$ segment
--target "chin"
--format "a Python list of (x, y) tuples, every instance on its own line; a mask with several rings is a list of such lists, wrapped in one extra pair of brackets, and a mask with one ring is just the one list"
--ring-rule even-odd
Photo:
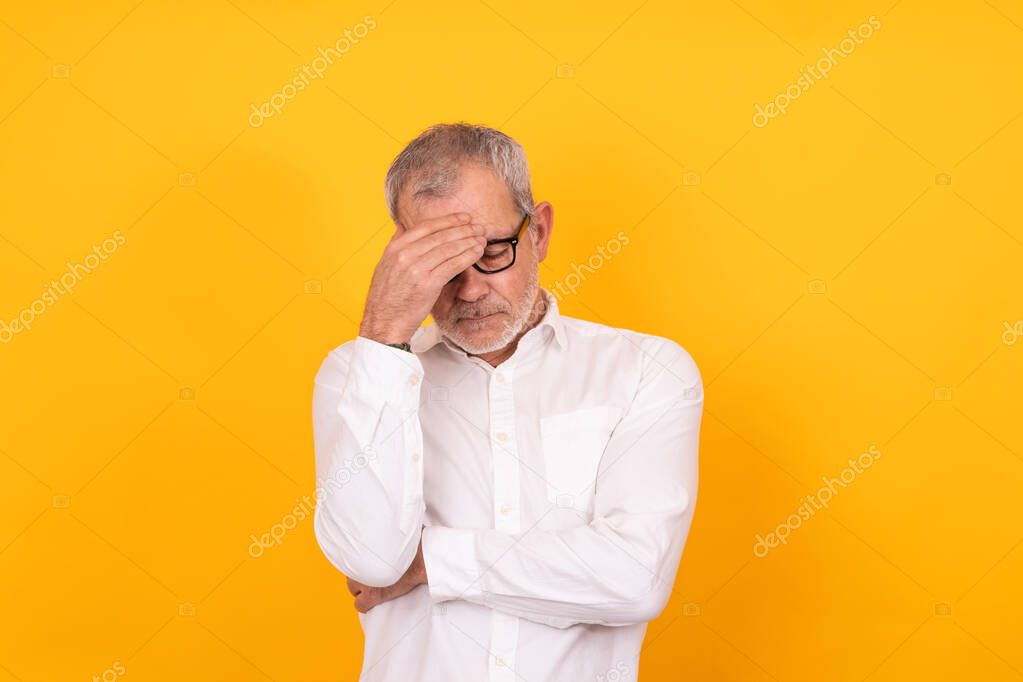
[(464, 337), (464, 348), (469, 352), (475, 354), (487, 353), (500, 348), (499, 339), (492, 335), (488, 334), (477, 334)]
[(510, 342), (512, 334), (507, 333), (507, 319), (510, 313), (502, 312), (480, 320), (460, 319), (454, 322), (440, 325), (442, 331), (453, 343), (466, 352), (472, 355), (479, 355), (493, 352), (505, 347)]
[(473, 332), (466, 333), (463, 328), (448, 336), (455, 344), (466, 352), (472, 355), (478, 355), (491, 352), (500, 348), (504, 345), (498, 335), (491, 333)]

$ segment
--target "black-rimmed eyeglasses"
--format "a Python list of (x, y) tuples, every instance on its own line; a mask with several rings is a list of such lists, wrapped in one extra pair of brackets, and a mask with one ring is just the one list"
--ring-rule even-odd
[[(494, 274), (512, 267), (515, 262), (518, 243), (524, 231), (530, 224), (531, 215), (527, 213), (523, 217), (514, 235), (506, 238), (488, 240), (483, 254), (472, 267), (484, 274)], [(455, 280), (456, 276), (448, 282)]]

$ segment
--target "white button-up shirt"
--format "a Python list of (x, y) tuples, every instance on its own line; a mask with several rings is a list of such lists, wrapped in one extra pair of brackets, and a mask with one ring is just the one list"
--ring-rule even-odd
[(697, 450), (703, 399), (701, 378), (693, 358), (677, 343), (665, 338), (561, 316), (552, 293), (540, 289), (549, 306), (540, 322), (522, 336), (513, 355), (495, 368), (448, 343), (433, 324), (418, 329), (411, 342), (413, 354), (360, 336), (331, 351), (316, 376), (313, 410), (317, 481), (314, 533), (327, 559), (346, 576), (373, 587), (394, 584), (412, 563), (421, 537), (428, 582), (359, 616), (366, 637), (361, 679), (393, 682), (635, 680), (646, 623), (660, 613), (668, 600), (693, 514), (697, 488)]

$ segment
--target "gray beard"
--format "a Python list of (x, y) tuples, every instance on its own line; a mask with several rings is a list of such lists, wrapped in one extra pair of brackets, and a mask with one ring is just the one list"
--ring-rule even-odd
[(530, 274), (525, 291), (513, 309), (512, 320), (506, 323), (498, 336), (489, 341), (480, 342), (468, 336), (456, 325), (450, 324), (446, 321), (435, 320), (440, 331), (451, 343), (460, 348), (470, 355), (479, 355), (493, 352), (505, 348), (522, 332), (529, 320), (539, 289), (538, 262), (529, 263)]

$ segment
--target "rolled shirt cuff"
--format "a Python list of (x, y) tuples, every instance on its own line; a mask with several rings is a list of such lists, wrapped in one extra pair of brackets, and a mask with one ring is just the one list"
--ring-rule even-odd
[(348, 388), (357, 387), (357, 392), (362, 395), (372, 395), (388, 403), (407, 409), (414, 409), (418, 408), (422, 383), (425, 372), (420, 360), (415, 354), (360, 336), (355, 339), (348, 377)]
[(470, 599), (483, 597), (483, 572), (476, 555), (475, 531), (436, 526), (427, 526), (423, 529), (422, 540), (423, 555), (428, 581), (428, 589), (433, 603), (456, 599)]

